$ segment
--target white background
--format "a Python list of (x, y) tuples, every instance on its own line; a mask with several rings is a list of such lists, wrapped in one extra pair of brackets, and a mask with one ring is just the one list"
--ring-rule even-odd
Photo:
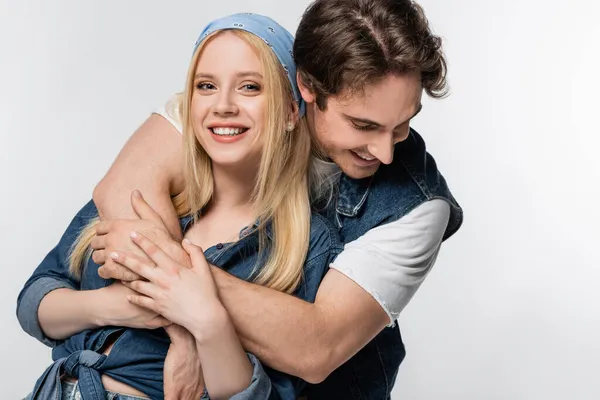
[[(421, 0), (435, 31), (444, 37), (450, 68), (451, 96), (444, 100), (429, 101), (413, 126), (422, 133), (465, 212), (465, 224), (458, 234), (444, 245), (435, 269), (400, 319), (408, 352), (394, 391), (394, 399), (600, 399), (600, 289), (598, 186), (600, 178), (598, 111), (600, 48), (600, 6), (593, 0), (503, 2), (495, 0)], [(0, 0), (0, 243), (2, 280), (0, 294), (0, 398), (13, 399), (25, 396), (50, 360), (50, 351), (21, 331), (15, 316), (16, 297), (25, 280), (57, 240), (74, 213), (82, 206), (130, 134), (152, 110), (181, 88), (195, 37), (210, 19), (241, 10), (269, 14), (294, 32), (307, 1), (255, 0), (248, 7), (241, 1), (152, 1)]]

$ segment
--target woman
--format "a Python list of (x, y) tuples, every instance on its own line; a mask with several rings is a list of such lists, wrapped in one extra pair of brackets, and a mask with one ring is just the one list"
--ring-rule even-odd
[[(183, 125), (184, 137), (186, 191), (175, 200), (185, 240), (184, 247), (192, 256), (201, 248), (210, 263), (240, 277), (313, 301), (319, 283), (328, 265), (341, 250), (333, 229), (323, 218), (310, 212), (308, 179), (310, 140), (303, 114), (304, 109), (295, 80), (295, 67), (291, 56), (292, 36), (274, 21), (258, 15), (238, 14), (212, 22), (206, 27), (196, 43), (184, 90), (177, 103)], [(296, 398), (302, 385), (294, 378), (262, 367), (255, 357), (244, 352), (226, 312), (220, 302), (209, 270), (196, 263), (191, 270), (181, 269), (181, 297), (163, 307), (164, 316), (148, 310), (143, 319), (106, 317), (108, 307), (118, 313), (132, 305), (126, 302), (135, 292), (121, 284), (105, 281), (96, 274), (98, 266), (89, 259), (89, 245), (96, 231), (97, 211), (91, 202), (79, 212), (56, 247), (36, 270), (19, 295), (18, 314), (20, 323), (27, 332), (53, 347), (54, 363), (37, 382), (30, 398), (66, 398), (67, 394), (89, 399), (140, 397), (163, 398), (163, 367), (170, 340), (163, 329), (140, 329), (174, 324), (194, 335), (206, 389), (211, 398)], [(153, 243), (138, 233), (132, 239), (152, 257), (153, 263), (125, 254), (112, 255), (116, 260), (145, 276), (149, 281), (135, 287), (148, 299), (158, 299), (157, 292), (166, 275), (157, 276), (180, 266), (164, 253), (148, 250)], [(318, 188), (323, 182), (313, 182)]]

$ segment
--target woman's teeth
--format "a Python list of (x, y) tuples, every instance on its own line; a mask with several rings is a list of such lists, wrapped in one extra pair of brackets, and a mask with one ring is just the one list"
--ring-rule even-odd
[(212, 132), (217, 135), (222, 136), (233, 136), (238, 135), (245, 132), (248, 128), (226, 128), (221, 127), (217, 128), (211, 128)]

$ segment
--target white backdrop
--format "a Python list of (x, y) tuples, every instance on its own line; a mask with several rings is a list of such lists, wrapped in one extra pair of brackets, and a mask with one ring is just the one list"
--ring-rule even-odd
[[(522, 0), (518, 3), (487, 0), (421, 1), (436, 32), (444, 36), (450, 67), (451, 96), (444, 100), (428, 101), (414, 125), (423, 135), (466, 213), (463, 229), (444, 246), (434, 270), (400, 319), (408, 353), (394, 389), (394, 399), (525, 399), (600, 399), (600, 323), (599, 302), (600, 259), (595, 248), (598, 244), (600, 163), (595, 155), (600, 144), (598, 123), (600, 7), (594, 0)], [(20, 330), (15, 315), (16, 297), (25, 280), (50, 248), (56, 243), (69, 220), (85, 201), (124, 143), (151, 110), (181, 88), (193, 43), (204, 24), (213, 18), (241, 10), (269, 14), (293, 32), (308, 1), (255, 0), (247, 7), (242, 0), (210, 1), (152, 1), (0, 0), (0, 238), (2, 280), (0, 294), (0, 391), (4, 399), (24, 397), (50, 360), (50, 351)]]

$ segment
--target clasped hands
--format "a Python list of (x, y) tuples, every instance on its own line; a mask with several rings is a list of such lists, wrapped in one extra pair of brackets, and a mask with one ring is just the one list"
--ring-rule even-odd
[(219, 302), (216, 287), (202, 249), (185, 240), (181, 242), (174, 240), (160, 216), (143, 198), (139, 191), (133, 191), (131, 198), (131, 203), (138, 219), (100, 221), (96, 226), (96, 235), (91, 243), (93, 261), (100, 266), (98, 273), (103, 278), (116, 280), (115, 294), (120, 283), (130, 289), (125, 293), (127, 301), (134, 307), (127, 307), (130, 315), (120, 317), (124, 320), (148, 320), (140, 325), (150, 328), (164, 327), (172, 341), (165, 362), (164, 377), (165, 397), (170, 399), (199, 398), (204, 386), (200, 364), (193, 332), (202, 328), (198, 310)]

